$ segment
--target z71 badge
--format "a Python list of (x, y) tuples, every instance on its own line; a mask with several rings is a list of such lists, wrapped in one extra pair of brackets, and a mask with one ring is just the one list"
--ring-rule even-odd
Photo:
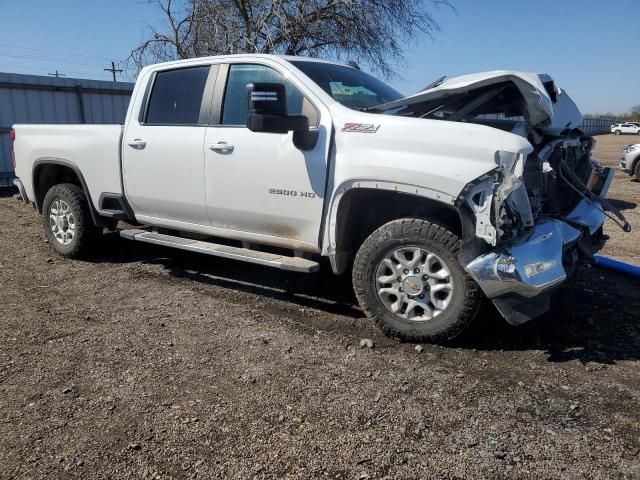
[(380, 125), (369, 124), (353, 123), (345, 123), (342, 129), (343, 132), (366, 133), (376, 133), (380, 127)]

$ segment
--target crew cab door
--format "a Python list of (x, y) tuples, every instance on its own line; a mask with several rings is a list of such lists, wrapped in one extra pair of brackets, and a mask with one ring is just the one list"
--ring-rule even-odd
[[(218, 229), (244, 232), (240, 237), (272, 244), (313, 251), (318, 249), (327, 174), (327, 160), (331, 122), (329, 111), (288, 73), (274, 65), (255, 63), (233, 63), (221, 66), (216, 83), (212, 120), (213, 125), (206, 129), (205, 142), (206, 203), (212, 226)], [(248, 108), (246, 89), (248, 83), (269, 82), (284, 83), (286, 90), (288, 113), (306, 115), (311, 126), (319, 131), (318, 141), (312, 150), (300, 150), (294, 145), (292, 132), (283, 134), (252, 132), (245, 126)]]
[(210, 116), (211, 97), (217, 66), (201, 65), (154, 72), (150, 78), (144, 98), (140, 103), (138, 118), (129, 118), (124, 133), (122, 150), (124, 187), (127, 198), (139, 221), (160, 225), (180, 227), (179, 223), (209, 226), (205, 200), (204, 163), (204, 139)]

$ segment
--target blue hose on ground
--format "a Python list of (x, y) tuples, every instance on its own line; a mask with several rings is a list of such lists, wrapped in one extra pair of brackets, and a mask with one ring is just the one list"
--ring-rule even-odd
[(616, 271), (620, 273), (626, 274), (634, 277), (640, 279), (640, 267), (638, 266), (626, 263), (610, 258), (598, 255), (594, 255), (593, 257), (596, 265)]

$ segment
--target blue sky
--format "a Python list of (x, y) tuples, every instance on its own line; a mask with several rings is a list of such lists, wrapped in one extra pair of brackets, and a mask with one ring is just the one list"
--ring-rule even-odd
[[(398, 67), (401, 78), (391, 81), (400, 91), (412, 93), (439, 77), (501, 68), (550, 73), (561, 87), (566, 88), (584, 112), (623, 112), (640, 102), (640, 0), (483, 0), (451, 0), (457, 11), (442, 7), (433, 11), (442, 28), (432, 39), (425, 37), (407, 48), (407, 65)], [(143, 37), (145, 23), (157, 23), (160, 18), (156, 11), (144, 2), (133, 0), (88, 1), (84, 0), (0, 0), (0, 10), (3, 20), (0, 32), (0, 71), (43, 74), (58, 70), (72, 77), (109, 79), (111, 74), (102, 71), (111, 59), (122, 61)]]

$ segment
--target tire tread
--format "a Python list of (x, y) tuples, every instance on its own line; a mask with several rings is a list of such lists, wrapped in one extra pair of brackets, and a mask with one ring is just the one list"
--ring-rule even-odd
[[(93, 225), (89, 208), (84, 190), (80, 187), (71, 183), (57, 184), (50, 188), (45, 196), (43, 203), (43, 222), (45, 230), (45, 234), (51, 247), (59, 254), (68, 258), (79, 258), (83, 256), (88, 252), (98, 236), (98, 229)], [(74, 213), (76, 226), (75, 240), (68, 249), (59, 244), (53, 236), (49, 223), (48, 214), (49, 206), (55, 198), (59, 198), (67, 202)]]
[(416, 342), (430, 342), (437, 343), (449, 341), (456, 337), (467, 328), (476, 315), (484, 297), (476, 283), (463, 268), (465, 294), (463, 304), (459, 312), (454, 313), (456, 319), (446, 328), (440, 332), (432, 334), (420, 334), (402, 331), (389, 325), (368, 301), (365, 294), (367, 261), (374, 257), (377, 246), (382, 242), (394, 239), (417, 237), (433, 240), (439, 243), (452, 254), (456, 257), (461, 247), (461, 241), (456, 235), (443, 226), (425, 219), (413, 218), (406, 218), (392, 221), (380, 227), (369, 236), (361, 246), (356, 256), (353, 268), (352, 277), (355, 294), (366, 315), (373, 320), (385, 335), (405, 341)]

